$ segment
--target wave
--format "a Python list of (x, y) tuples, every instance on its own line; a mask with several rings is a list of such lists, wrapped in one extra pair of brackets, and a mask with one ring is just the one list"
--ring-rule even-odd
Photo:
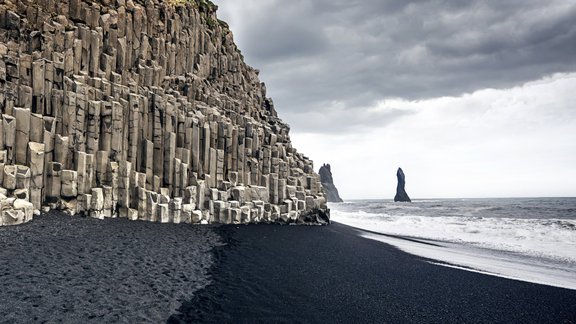
[(568, 219), (509, 218), (504, 217), (498, 218), (474, 216), (474, 212), (487, 207), (471, 207), (469, 213), (463, 213), (461, 208), (457, 212), (460, 216), (439, 216), (433, 217), (421, 215), (400, 215), (384, 212), (368, 212), (361, 210), (345, 211), (332, 208), (331, 217), (334, 221), (360, 228), (387, 234), (406, 236), (465, 244), (496, 250), (523, 254), (529, 256), (548, 258), (565, 262), (576, 263), (576, 220)]

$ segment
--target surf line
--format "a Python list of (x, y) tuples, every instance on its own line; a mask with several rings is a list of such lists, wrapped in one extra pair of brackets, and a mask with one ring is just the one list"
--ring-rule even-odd
[(432, 246), (445, 248), (445, 246), (438, 244), (430, 242), (434, 240), (426, 241), (406, 236), (396, 235), (392, 234), (388, 234), (370, 230), (365, 229), (349, 225), (341, 224), (347, 226), (356, 230), (359, 231), (371, 234), (398, 239), (416, 243)]

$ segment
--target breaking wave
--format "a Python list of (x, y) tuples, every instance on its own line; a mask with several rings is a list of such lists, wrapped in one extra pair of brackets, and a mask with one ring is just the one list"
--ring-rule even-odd
[(399, 203), (384, 200), (378, 201), (357, 201), (345, 204), (330, 204), (332, 220), (352, 226), (381, 233), (457, 243), (506, 252), (511, 252), (534, 257), (547, 258), (570, 263), (576, 263), (576, 199), (567, 198), (523, 200), (519, 199), (497, 200), (420, 200), (411, 204)]

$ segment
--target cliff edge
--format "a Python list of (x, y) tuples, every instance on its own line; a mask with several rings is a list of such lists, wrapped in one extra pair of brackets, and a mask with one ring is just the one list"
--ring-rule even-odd
[(137, 220), (182, 223), (323, 222), (328, 213), (319, 177), (314, 171), (312, 161), (292, 147), (288, 125), (278, 118), (272, 100), (266, 97), (266, 87), (258, 78), (258, 71), (245, 64), (226, 23), (217, 19), (215, 5), (205, 0), (63, 0), (1, 0), (0, 5), (0, 225), (18, 224), (30, 220), (35, 211), (57, 209), (98, 218), (121, 217)]
[(343, 202), (339, 195), (338, 190), (334, 184), (330, 164), (324, 164), (319, 170), (320, 179), (324, 190), (327, 202)]

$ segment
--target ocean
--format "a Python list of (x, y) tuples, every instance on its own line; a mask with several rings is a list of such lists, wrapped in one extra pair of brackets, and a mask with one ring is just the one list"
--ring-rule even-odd
[(520, 280), (572, 289), (576, 289), (576, 198), (498, 198), (494, 199), (431, 199), (415, 200), (411, 203), (396, 203), (391, 200), (357, 200), (340, 203), (330, 203), (332, 221), (371, 231), (363, 236), (393, 245), (409, 253), (421, 256), (432, 262), (447, 266)]

